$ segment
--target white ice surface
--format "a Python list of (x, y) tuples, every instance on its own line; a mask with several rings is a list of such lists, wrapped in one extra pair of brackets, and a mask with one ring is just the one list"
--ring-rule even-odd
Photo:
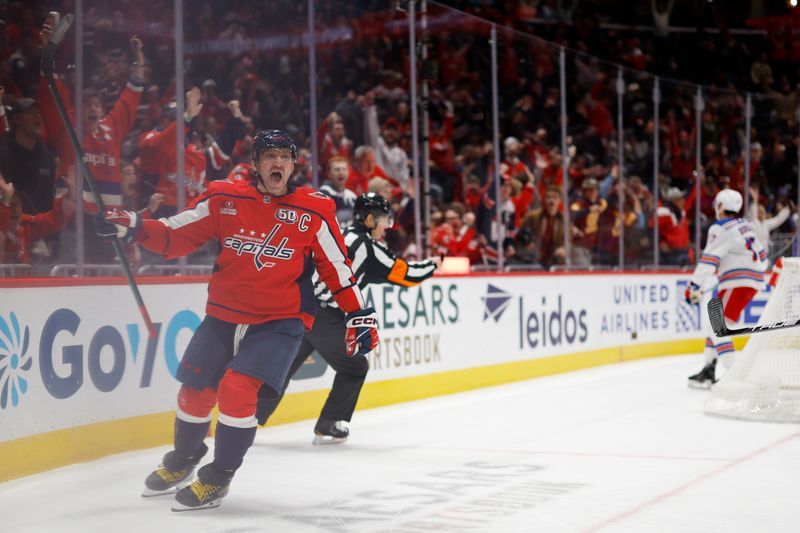
[(156, 466), (167, 447), (123, 454), (0, 484), (0, 532), (167, 532), (171, 533), (463, 531), (490, 532), (651, 532), (800, 533), (800, 425), (730, 421), (701, 414), (707, 392), (687, 389), (686, 377), (703, 366), (700, 356), (677, 356), (609, 366), (356, 413), (349, 443), (337, 446), (310, 446), (312, 420), (260, 431), (221, 508), (187, 513), (170, 513), (171, 497), (139, 498), (144, 477)]

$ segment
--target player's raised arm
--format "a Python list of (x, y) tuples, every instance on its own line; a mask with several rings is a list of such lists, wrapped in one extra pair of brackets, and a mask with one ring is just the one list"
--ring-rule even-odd
[(441, 263), (441, 257), (432, 257), (422, 261), (407, 261), (394, 255), (380, 240), (387, 229), (393, 225), (390, 205), (385, 198), (375, 193), (365, 193), (358, 198), (354, 207), (354, 221), (355, 239), (348, 242), (351, 249), (352, 267), (359, 285), (363, 287), (369, 283), (388, 283), (408, 287), (415, 286), (432, 276)]
[(131, 211), (109, 210), (95, 218), (95, 228), (98, 235), (103, 238), (112, 238), (114, 234), (127, 243), (135, 242), (147, 249), (170, 259), (188, 255), (216, 236), (216, 231), (211, 204), (215, 195), (213, 188), (196, 199), (189, 207), (173, 216), (156, 220), (143, 220), (139, 213)]

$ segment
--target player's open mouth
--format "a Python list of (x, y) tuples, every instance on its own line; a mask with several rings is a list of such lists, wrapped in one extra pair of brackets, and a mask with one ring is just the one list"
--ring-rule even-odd
[(272, 171), (269, 176), (270, 180), (271, 180), (276, 183), (280, 183), (283, 178), (282, 173), (278, 171)]

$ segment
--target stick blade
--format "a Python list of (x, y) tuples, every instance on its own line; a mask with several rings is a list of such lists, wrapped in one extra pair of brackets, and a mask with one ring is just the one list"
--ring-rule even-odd
[(717, 336), (728, 336), (728, 329), (725, 321), (724, 312), (724, 306), (722, 300), (719, 298), (712, 298), (709, 302), (707, 308), (712, 329)]

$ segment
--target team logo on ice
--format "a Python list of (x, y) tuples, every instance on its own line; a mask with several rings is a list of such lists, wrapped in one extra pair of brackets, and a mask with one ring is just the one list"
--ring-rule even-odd
[(28, 388), (28, 381), (22, 376), (32, 367), (32, 357), (27, 353), (29, 344), (30, 334), (28, 326), (21, 330), (16, 314), (11, 311), (8, 322), (4, 317), (0, 316), (0, 408), (5, 409), (10, 401), (12, 407), (16, 407), (20, 403), (21, 395), (26, 393)]
[(692, 305), (686, 302), (684, 295), (686, 288), (688, 284), (688, 280), (681, 280), (676, 282), (676, 328), (677, 332), (694, 331), (699, 331), (701, 326), (700, 319), (700, 310), (701, 306), (697, 305)]
[(501, 289), (491, 284), (487, 284), (487, 289), (486, 296), (482, 297), (484, 304), (484, 310), (483, 321), (486, 321), (490, 317), (497, 323), (506, 309), (507, 309), (512, 298), (512, 296)]

